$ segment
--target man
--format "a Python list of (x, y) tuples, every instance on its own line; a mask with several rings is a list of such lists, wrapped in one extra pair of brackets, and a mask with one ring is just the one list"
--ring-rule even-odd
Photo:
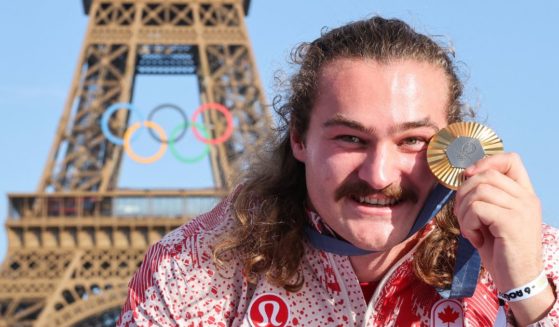
[[(519, 157), (514, 154), (501, 154), (485, 158), (464, 171), (467, 179), (457, 192), (454, 202), (441, 211), (429, 225), (410, 237), (406, 236), (436, 184), (426, 162), (426, 144), (435, 133), (449, 124), (463, 119), (465, 114), (460, 99), (462, 87), (447, 51), (425, 36), (417, 33), (401, 21), (374, 17), (329, 31), (313, 42), (301, 45), (293, 55), (300, 68), (291, 80), (286, 102), (279, 104), (278, 112), (284, 120), (276, 138), (249, 168), (238, 188), (216, 208), (173, 232), (149, 250), (142, 265), (130, 283), (129, 297), (119, 321), (122, 326), (142, 325), (183, 326), (213, 325), (226, 326), (491, 326), (495, 323), (559, 325), (559, 307), (553, 287), (559, 282), (558, 235), (554, 229), (542, 225), (539, 203)], [(444, 299), (437, 290), (451, 287), (457, 237), (460, 233), (479, 250), (483, 266), (472, 298)], [(308, 241), (307, 225), (322, 234), (341, 239), (357, 248), (378, 252), (353, 256), (339, 255), (312, 246)], [(538, 286), (519, 295), (517, 288), (537, 281)], [(497, 292), (504, 293), (508, 303), (498, 299)]]

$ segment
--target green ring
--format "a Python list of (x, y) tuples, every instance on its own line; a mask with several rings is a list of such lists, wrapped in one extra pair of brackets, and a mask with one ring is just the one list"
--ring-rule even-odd
[[(184, 157), (180, 155), (175, 147), (175, 142), (174, 140), (176, 135), (179, 131), (184, 129), (188, 127), (188, 122), (183, 122), (185, 123), (180, 124), (173, 129), (170, 135), (169, 142), (169, 148), (171, 152), (176, 159), (184, 163), (189, 164), (195, 163), (201, 160), (208, 154), (210, 149), (209, 144), (205, 144), (205, 148), (201, 154), (197, 156), (191, 157)], [(203, 124), (200, 124), (195, 122), (191, 122), (196, 128), (201, 130), (202, 134), (207, 138), (209, 137), (208, 133)]]

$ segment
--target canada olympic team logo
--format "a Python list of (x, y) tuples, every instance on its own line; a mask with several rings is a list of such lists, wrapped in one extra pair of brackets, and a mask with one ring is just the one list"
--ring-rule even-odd
[(431, 311), (431, 322), (430, 326), (435, 327), (460, 327), (464, 326), (464, 315), (461, 303), (459, 301), (452, 299), (441, 299), (434, 304)]
[(271, 293), (264, 293), (253, 299), (249, 306), (248, 311), (249, 316), (248, 319), (252, 327), (282, 327), (286, 326), (290, 318), (289, 306), (285, 300), (279, 295)]

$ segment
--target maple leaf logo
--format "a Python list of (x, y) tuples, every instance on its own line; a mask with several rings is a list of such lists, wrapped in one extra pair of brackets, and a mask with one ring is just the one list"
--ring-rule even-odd
[(438, 317), (443, 323), (447, 323), (447, 327), (450, 327), (450, 324), (455, 322), (458, 318), (459, 317), (459, 313), (453, 310), (450, 306), (451, 305), (447, 305), (443, 311), (438, 313)]

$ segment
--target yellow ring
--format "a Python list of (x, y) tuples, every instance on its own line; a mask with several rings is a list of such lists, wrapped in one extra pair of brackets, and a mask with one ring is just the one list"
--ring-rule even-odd
[[(159, 143), (161, 144), (158, 151), (153, 155), (148, 157), (144, 157), (140, 156), (135, 153), (130, 145), (130, 141), (132, 136), (135, 131), (141, 127), (140, 122), (136, 122), (129, 127), (126, 131), (124, 135), (124, 148), (129, 157), (133, 160), (139, 163), (144, 164), (149, 164), (154, 162), (158, 160), (162, 157), (165, 152), (167, 147), (167, 143)], [(144, 126), (152, 129), (158, 134), (159, 138), (163, 140), (167, 138), (165, 132), (161, 126), (152, 121), (144, 121)]]

